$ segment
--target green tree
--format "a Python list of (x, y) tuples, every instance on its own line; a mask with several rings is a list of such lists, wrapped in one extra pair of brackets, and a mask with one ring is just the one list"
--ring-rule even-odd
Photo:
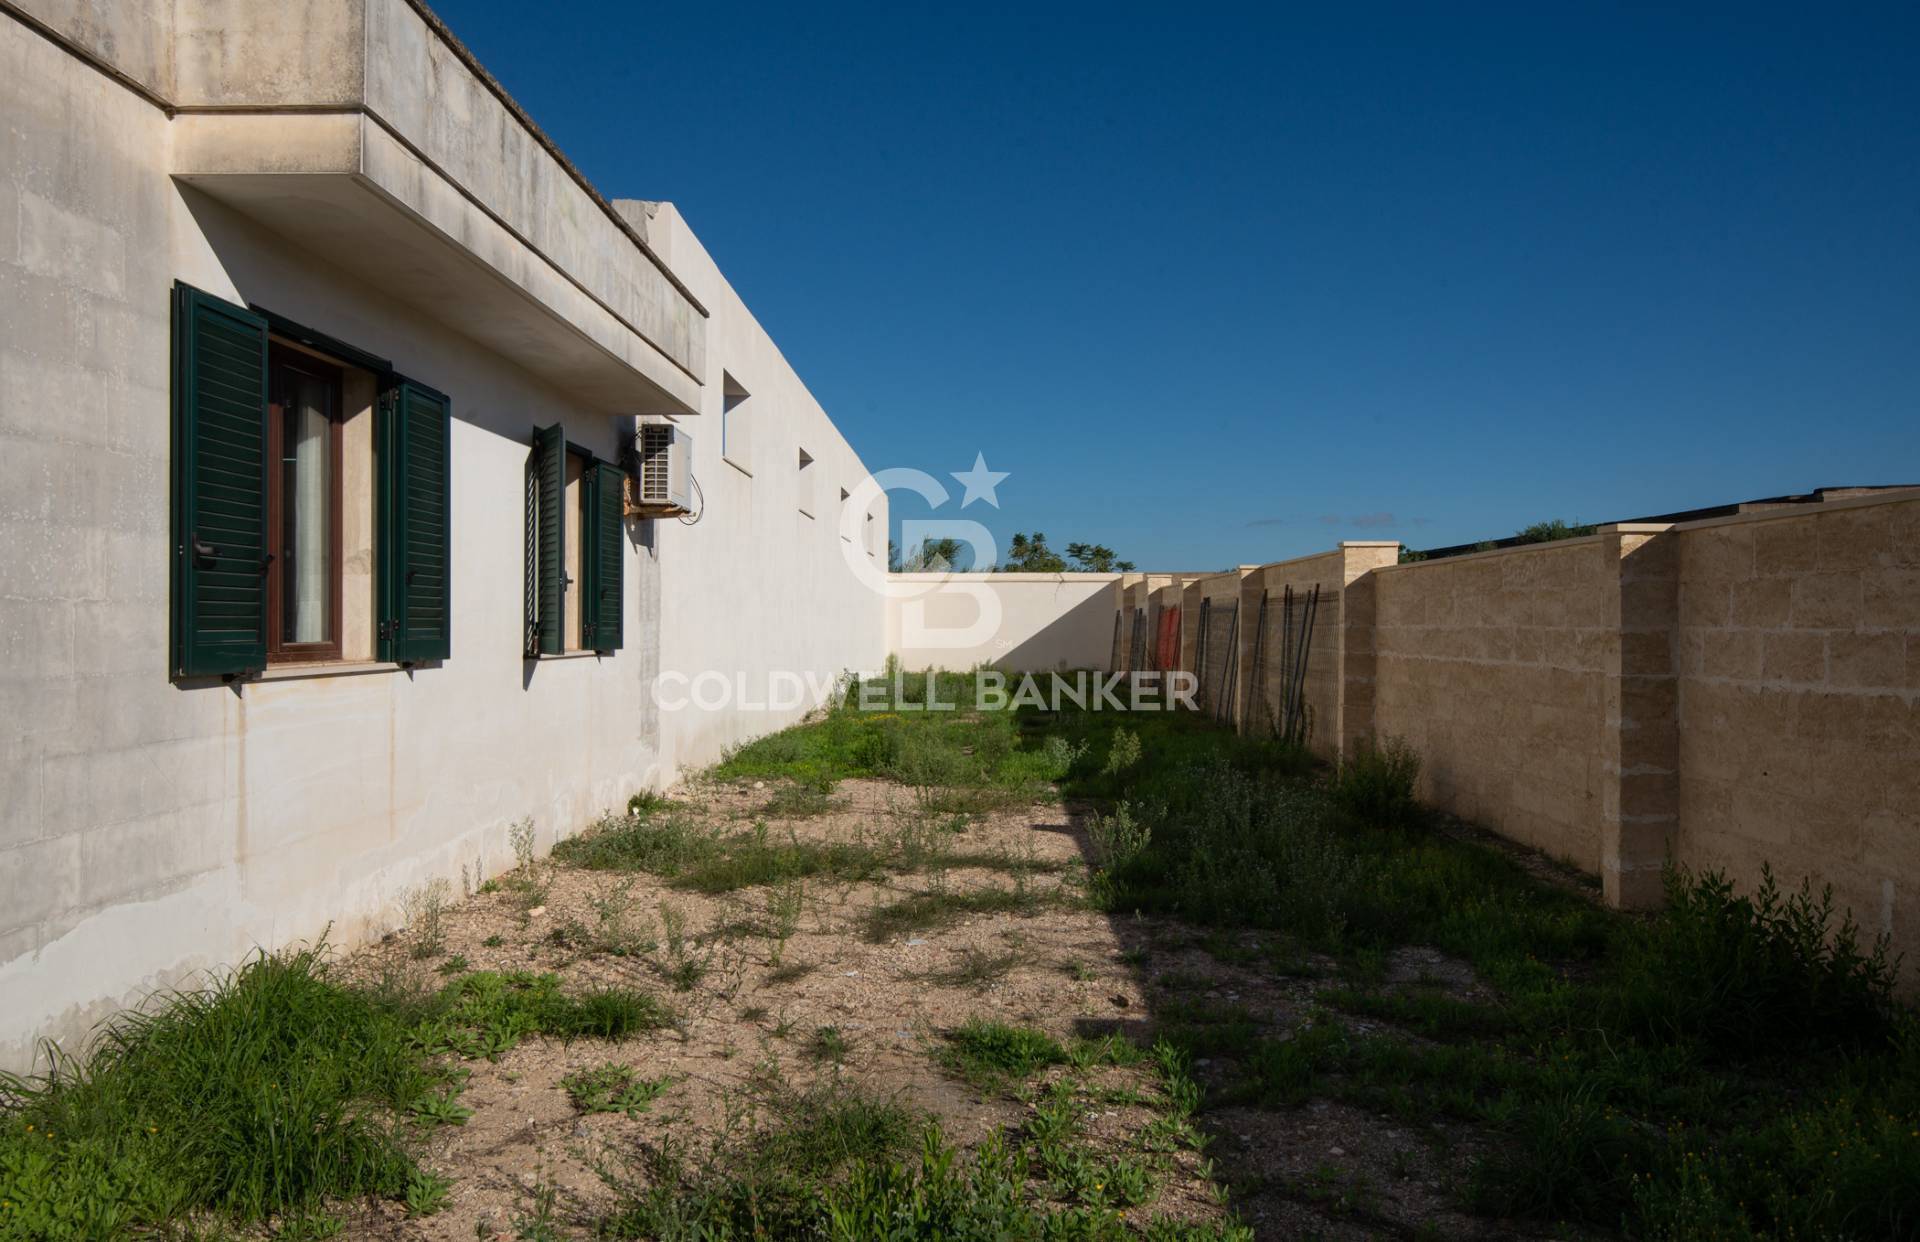
[(1135, 569), (1134, 562), (1118, 559), (1113, 549), (1104, 545), (1081, 542), (1069, 543), (1065, 557), (1051, 549), (1043, 532), (1036, 531), (1031, 534), (1014, 533), (1006, 555), (998, 568), (1003, 572), (1060, 573), (1073, 571), (1090, 572), (1123, 572)]
[(903, 554), (895, 541), (889, 540), (889, 572), (937, 572), (960, 571), (969, 567), (962, 564), (963, 559), (971, 561), (967, 545), (955, 538), (925, 539), (910, 552)]
[(1517, 532), (1514, 538), (1520, 543), (1541, 543), (1583, 537), (1595, 533), (1595, 527), (1591, 525), (1571, 525), (1560, 519), (1535, 523)]
[(1014, 533), (1006, 558), (999, 565), (1002, 572), (1061, 573), (1068, 569), (1067, 562), (1048, 546), (1044, 532), (1036, 531), (1030, 536), (1024, 533)]
[(1135, 564), (1130, 561), (1117, 559), (1114, 550), (1104, 545), (1075, 542), (1067, 545), (1067, 556), (1076, 563), (1078, 569), (1089, 572), (1127, 572), (1135, 569)]

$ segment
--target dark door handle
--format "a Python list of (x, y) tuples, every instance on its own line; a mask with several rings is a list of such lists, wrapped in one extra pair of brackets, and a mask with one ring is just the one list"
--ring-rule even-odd
[(405, 582), (408, 586), (413, 584), (418, 574), (418, 568), (409, 568), (406, 573), (405, 578)]
[(261, 560), (258, 571), (260, 574), (265, 575), (268, 571), (269, 567), (276, 557), (270, 552), (264, 555)]

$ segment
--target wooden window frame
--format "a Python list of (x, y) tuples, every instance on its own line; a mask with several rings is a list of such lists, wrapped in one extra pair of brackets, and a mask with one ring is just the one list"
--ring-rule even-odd
[(268, 487), (267, 522), (274, 550), (280, 547), (285, 518), (284, 453), (285, 391), (281, 379), (291, 369), (322, 380), (330, 386), (332, 408), (325, 412), (329, 422), (329, 641), (316, 643), (289, 643), (282, 640), (285, 560), (274, 551), (267, 572), (267, 660), (268, 664), (338, 662), (342, 659), (343, 603), (343, 454), (344, 432), (343, 401), (344, 369), (275, 337), (268, 338)]

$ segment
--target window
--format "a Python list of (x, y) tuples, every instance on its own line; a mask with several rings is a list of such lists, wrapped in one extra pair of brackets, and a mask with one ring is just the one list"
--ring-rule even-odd
[(753, 474), (753, 433), (754, 411), (748, 407), (749, 392), (730, 374), (723, 372), (721, 434), (722, 458), (749, 476)]
[(524, 653), (528, 658), (587, 650), (609, 655), (623, 643), (624, 470), (566, 441), (562, 424), (535, 430), (526, 475)]
[(816, 472), (810, 468), (814, 465), (814, 459), (803, 447), (798, 452), (798, 478), (797, 507), (801, 513), (811, 519), (815, 517), (816, 503), (815, 494)]
[(378, 658), (408, 664), (447, 659), (450, 653), (449, 457), (451, 404), (445, 396), (398, 375), (384, 361), (255, 308), (243, 308), (180, 283), (174, 291), (170, 673), (177, 678), (246, 676), (272, 662)]
[(876, 530), (874, 513), (865, 514), (864, 545), (868, 557), (877, 557), (875, 537)]
[(842, 532), (841, 538), (848, 542), (852, 542), (852, 536), (846, 533), (846, 527), (844, 511), (851, 495), (842, 487), (839, 491), (839, 500), (842, 513), (839, 522), (839, 528)]
[(342, 460), (343, 432), (341, 369), (276, 339), (269, 342), (268, 484), (268, 527), (275, 539), (267, 560), (268, 661), (337, 660), (341, 653)]

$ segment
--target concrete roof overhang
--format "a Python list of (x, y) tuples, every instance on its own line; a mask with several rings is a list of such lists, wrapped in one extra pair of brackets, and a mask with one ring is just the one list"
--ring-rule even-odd
[[(365, 109), (337, 111), (183, 113), (175, 117), (173, 176), (292, 242), (499, 353), (587, 406), (613, 414), (698, 414), (701, 383), (555, 261), (543, 254)], [(680, 315), (700, 315), (698, 307), (675, 308)]]

